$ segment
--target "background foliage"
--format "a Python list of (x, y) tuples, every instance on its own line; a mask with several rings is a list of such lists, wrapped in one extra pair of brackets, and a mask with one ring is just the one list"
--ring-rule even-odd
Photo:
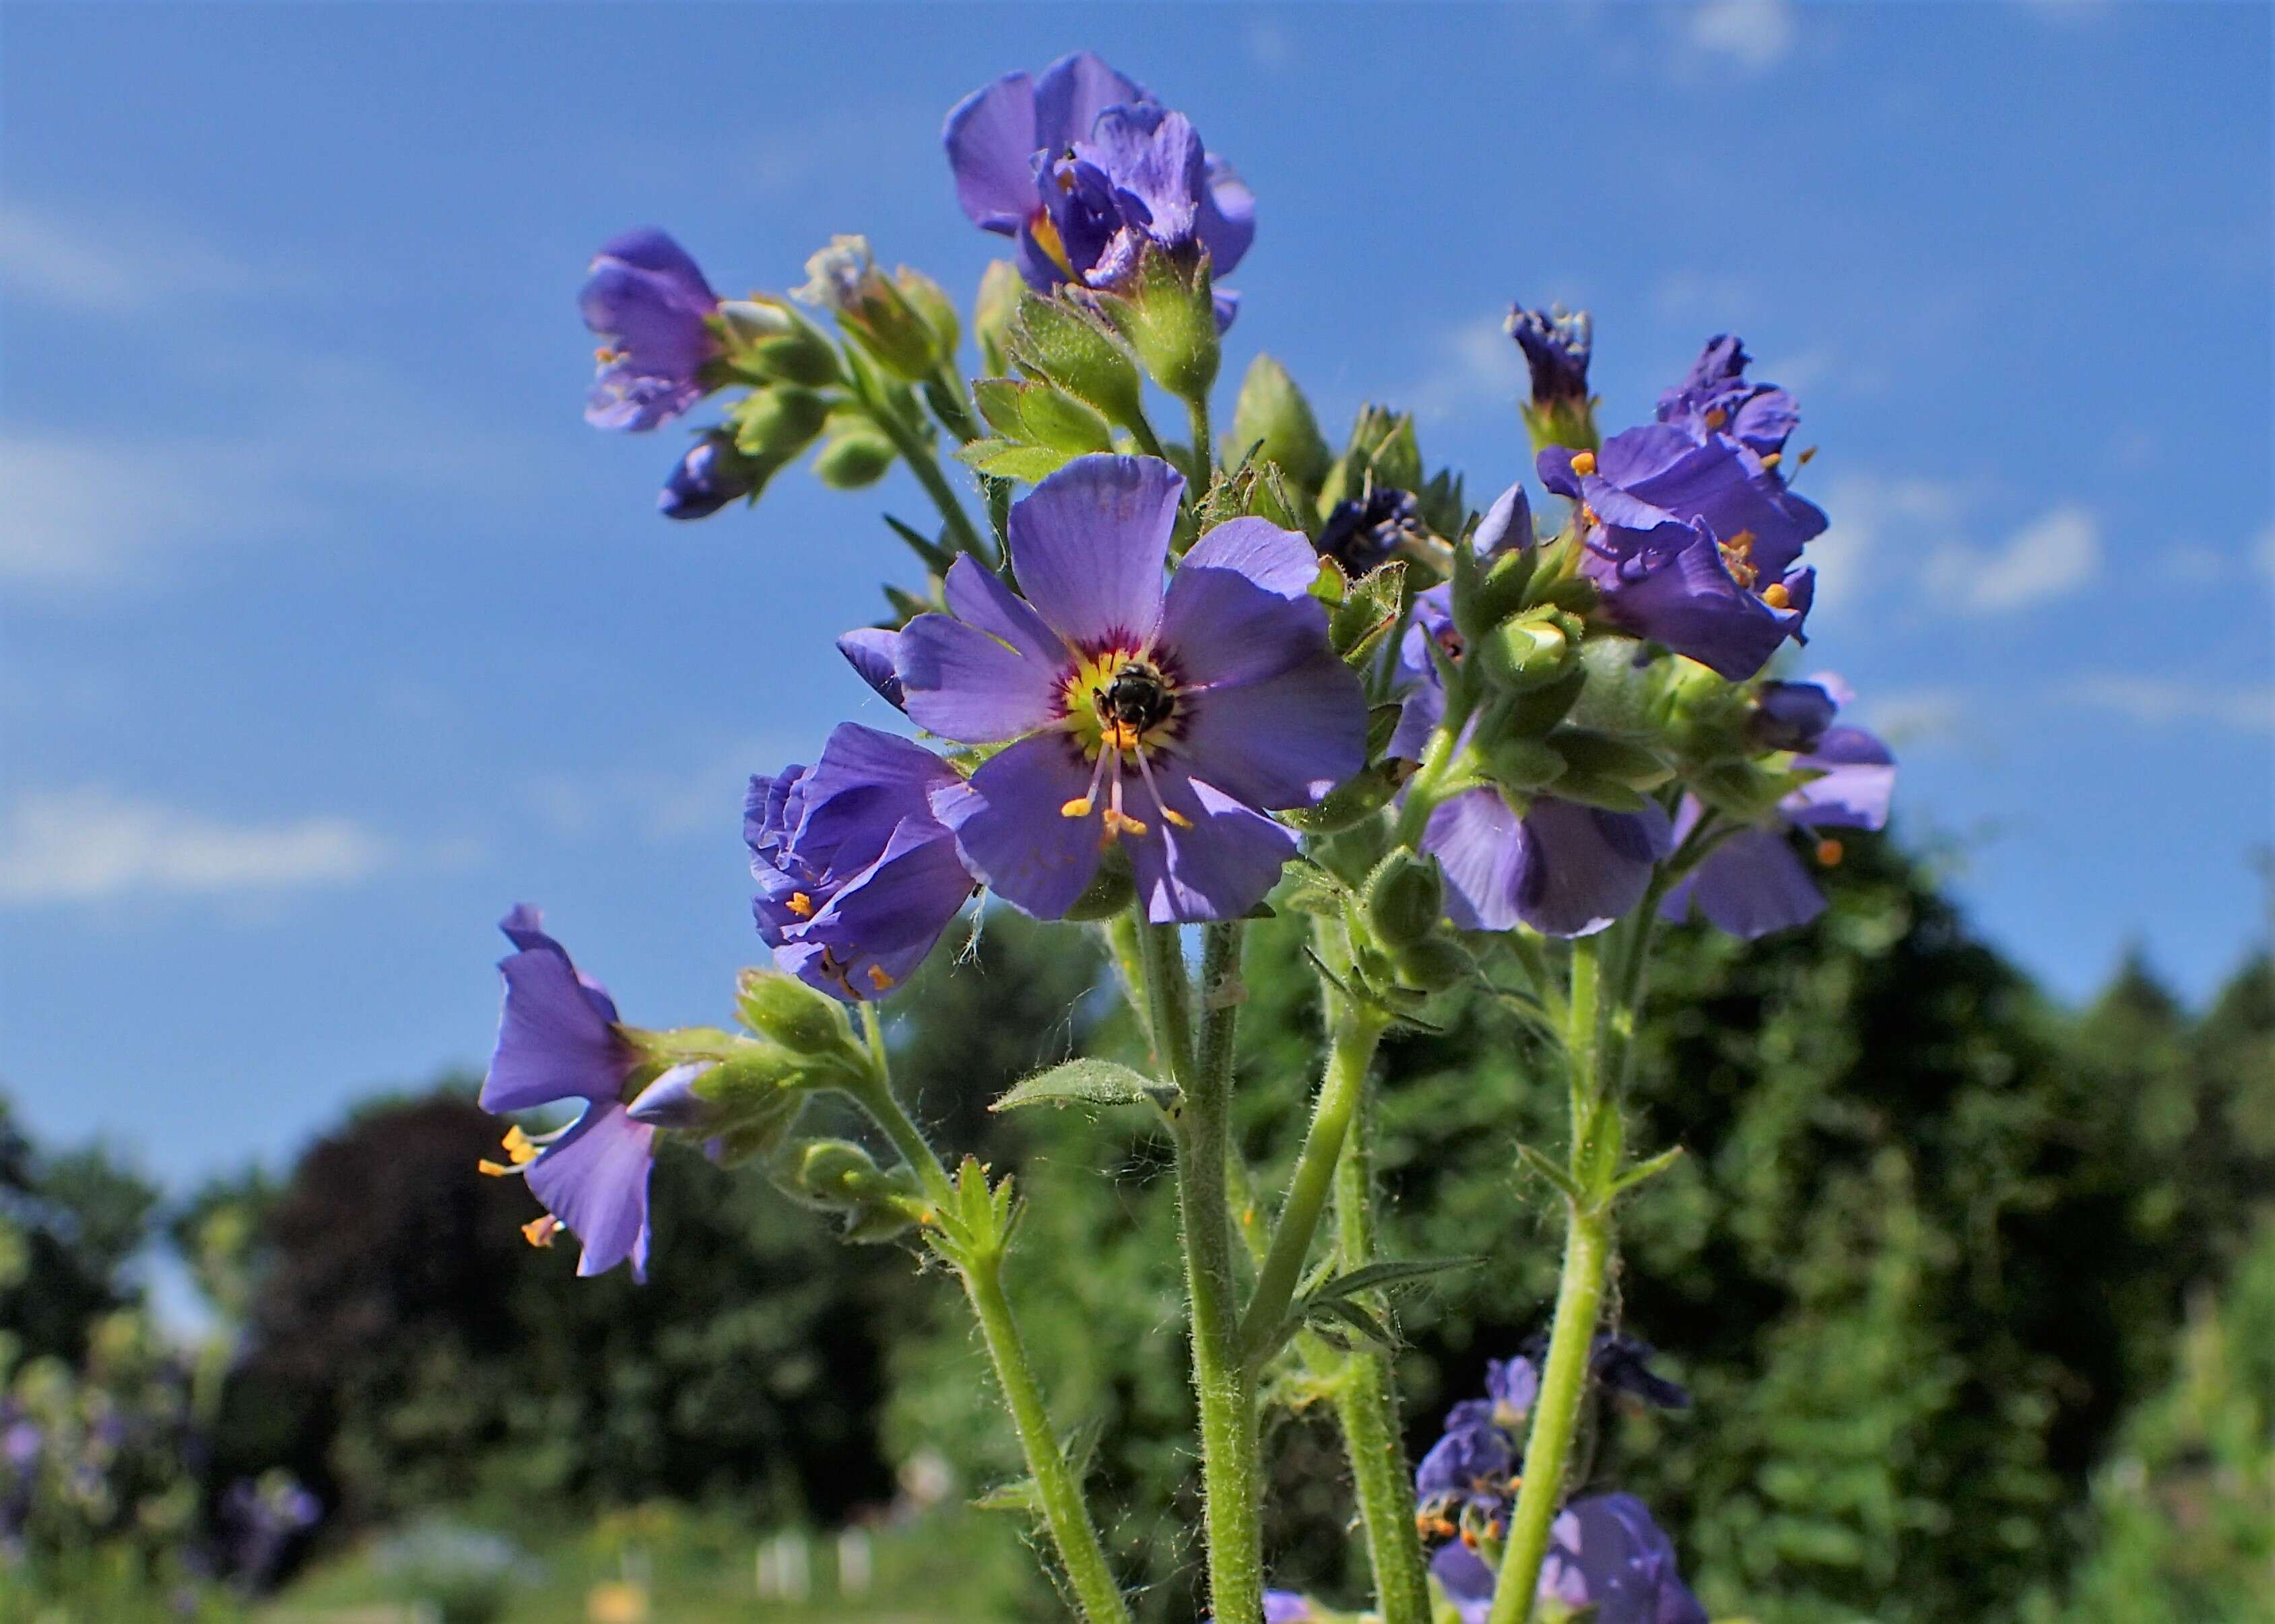
[[(1810, 930), (1750, 948), (1685, 931), (1663, 953), (1640, 1064), (1636, 1133), (1688, 1152), (1632, 1209), (1617, 1310), (1697, 1398), (1689, 1412), (1605, 1414), (1589, 1437), (1590, 1477), (1647, 1497), (1716, 1614), (1780, 1621), (2260, 1618), (2275, 1531), (2275, 974), (2258, 957), (2201, 1014), (2181, 1008), (2135, 963), (2085, 1011), (2057, 1008), (1965, 927), (1916, 861), (1863, 840), (1835, 878), (1836, 906)], [(568, 1252), (529, 1250), (516, 1231), (533, 1209), (515, 1183), (472, 1175), (496, 1129), (453, 1078), (426, 1093), (375, 1102), (309, 1150), (280, 1183), (247, 1176), (162, 1212), (153, 1192), (97, 1151), (45, 1157), (0, 1123), (0, 1316), (15, 1388), (71, 1379), (98, 1387), (155, 1236), (187, 1262), (218, 1315), (209, 1428), (184, 1469), (186, 1529), (212, 1529), (222, 1485), (280, 1466), (314, 1487), (328, 1511), (315, 1548), (442, 1508), (503, 1526), (583, 1526), (615, 1507), (677, 1501), (741, 1527), (917, 1514), (895, 1471), (937, 1451), (966, 1499), (1017, 1476), (960, 1302), (902, 1245), (846, 1246), (762, 1184), (680, 1156), (659, 1164), (654, 1279), (574, 1281)], [(1031, 1204), (1011, 1283), (1060, 1420), (1092, 1446), (1109, 1543), (1154, 1618), (1191, 1618), (1198, 1553), (1180, 1544), (1195, 1478), (1174, 1280), (1166, 1152), (1135, 1114), (986, 1111), (1010, 1080), (1075, 1048), (1122, 1044), (1101, 968), (1000, 910), (924, 976), (893, 1035), (937, 1141), (1017, 1169)], [(1544, 1192), (1517, 1174), (1514, 1144), (1550, 1138), (1558, 1084), (1513, 1011), (1482, 993), (1386, 1048), (1382, 1126), (1391, 1251), (1480, 1260), (1402, 1304), (1410, 1449), (1426, 1447), (1439, 1414), (1543, 1321), (1555, 1261)], [(1253, 927), (1240, 1132), (1268, 1190), (1301, 1137), (1317, 1014), (1289, 918)], [(1274, 1434), (1275, 1581), (1357, 1596), (1341, 1531), (1350, 1512), (1333, 1439), (1292, 1391)], [(1055, 1616), (1043, 1587), (974, 1553), (976, 1617)], [(45, 1512), (5, 1530), (23, 1575), (59, 1539)]]

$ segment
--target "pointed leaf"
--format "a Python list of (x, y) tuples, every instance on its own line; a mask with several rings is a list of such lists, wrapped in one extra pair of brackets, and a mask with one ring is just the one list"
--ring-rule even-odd
[(1314, 1302), (1321, 1303), (1369, 1290), (1394, 1288), (1440, 1273), (1473, 1266), (1482, 1261), (1481, 1257), (1469, 1256), (1438, 1258), (1382, 1260), (1333, 1276), (1310, 1294)]
[(1402, 559), (1384, 564), (1349, 586), (1344, 598), (1330, 613), (1330, 638), (1337, 653), (1351, 664), (1362, 663), (1395, 623), (1402, 605), (1406, 564)]
[(1039, 1104), (1114, 1106), (1151, 1101), (1166, 1107), (1176, 1094), (1129, 1067), (1092, 1057), (1071, 1061), (1024, 1079), (991, 1105), (992, 1112)]

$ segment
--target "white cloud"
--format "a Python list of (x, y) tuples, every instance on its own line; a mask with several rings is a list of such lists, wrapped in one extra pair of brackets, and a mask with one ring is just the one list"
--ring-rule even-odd
[(1831, 522), (1825, 535), (1810, 546), (1809, 560), (1818, 570), (1812, 618), (1819, 628), (1860, 601), (1882, 574), (1884, 555), (1895, 549), (1906, 556), (1920, 555), (1928, 543), (1946, 538), (1955, 526), (1964, 504), (1961, 490), (1950, 483), (1922, 478), (1845, 472), (1833, 478), (1821, 494), (1803, 487), (1803, 493), (1821, 501)]
[(2016, 533), (2002, 548), (1984, 549), (1957, 545), (1942, 547), (1928, 557), (1925, 579), (1938, 601), (1969, 613), (1990, 615), (2020, 610), (2072, 593), (2097, 577), (2103, 559), (2099, 522), (2090, 511), (2077, 504), (2066, 504), (2050, 510)]
[(1697, 49), (1727, 57), (1744, 67), (1758, 71), (1773, 65), (1789, 54), (1796, 39), (1796, 18), (1791, 0), (1705, 0), (1689, 12), (1687, 37)]
[(1515, 403), (1530, 388), (1523, 359), (1496, 314), (1445, 329), (1438, 335), (1432, 367), (1402, 396), (1417, 419), (1438, 420), (1493, 403), (1507, 405), (1514, 417)]
[(2070, 700), (2147, 723), (2205, 722), (2251, 732), (2275, 732), (2275, 684), (2223, 684), (2153, 676), (2101, 676), (2082, 677), (2061, 685), (2056, 692)]
[[(812, 760), (811, 740), (802, 744), (777, 739), (741, 739), (672, 764), (616, 767), (574, 774), (549, 774), (529, 786), (533, 809), (561, 838), (584, 840), (607, 831), (613, 838), (628, 832), (655, 844), (669, 844), (707, 831), (714, 837), (732, 838), (739, 830), (744, 794), (752, 772), (774, 772), (792, 759)], [(900, 718), (888, 711), (883, 719), (865, 709), (858, 719), (871, 725), (889, 728)]]
[(130, 895), (237, 895), (351, 884), (377, 873), (391, 855), (388, 842), (350, 819), (325, 816), (282, 822), (233, 824), (97, 789), (24, 793), (0, 823), (0, 902), (19, 903), (98, 900)]
[(1963, 732), (1972, 709), (1964, 693), (1954, 688), (1931, 687), (1870, 695), (1863, 700), (1863, 710), (1873, 729), (1894, 746), (1951, 740)]
[(261, 270), (208, 244), (145, 224), (107, 223), (98, 227), (11, 204), (0, 207), (0, 283), (15, 293), (69, 310), (114, 313), (153, 308), (162, 301), (178, 303), (186, 296), (238, 296), (284, 285), (291, 279), (273, 270)]

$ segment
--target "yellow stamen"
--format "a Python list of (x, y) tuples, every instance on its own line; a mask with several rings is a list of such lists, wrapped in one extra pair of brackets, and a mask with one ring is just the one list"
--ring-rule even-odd
[(1807, 465), (1817, 454), (1818, 449), (1813, 445), (1803, 449), (1798, 454), (1797, 462), (1802, 465)]
[(514, 1170), (510, 1167), (486, 1158), (477, 1162), (478, 1172), (485, 1175), (495, 1177), (510, 1176)]
[(1193, 826), (1191, 820), (1165, 804), (1160, 809), (1165, 819), (1171, 826), (1183, 829), (1190, 829)]
[(596, 361), (603, 365), (610, 364), (619, 358), (619, 352), (612, 347), (604, 345), (595, 349), (594, 355)]
[(538, 1153), (538, 1147), (517, 1124), (509, 1128), (501, 1143), (510, 1161), (517, 1166), (524, 1165), (534, 1159)]
[(1704, 420), (1708, 428), (1719, 430), (1728, 421), (1727, 412), (1719, 407), (1710, 409), (1704, 415)]
[(1762, 457), (1761, 461), (1765, 470), (1774, 469), (1782, 460), (1782, 452), (1772, 451)]
[(1597, 469), (1597, 457), (1593, 451), (1583, 450), (1573, 456), (1570, 465), (1573, 472), (1581, 477), (1593, 476)]
[(1094, 808), (1094, 797), (1091, 796), (1064, 801), (1060, 810), (1062, 817), (1071, 819), (1088, 817)]
[(811, 918), (815, 910), (812, 899), (805, 892), (800, 891), (792, 894), (784, 904), (790, 910), (801, 918)]
[(1144, 821), (1110, 806), (1103, 815), (1104, 827), (1108, 836), (1119, 834), (1126, 834), (1134, 837), (1142, 837), (1148, 832), (1148, 825)]
[(1815, 854), (1817, 860), (1821, 866), (1829, 867), (1836, 866), (1842, 859), (1845, 850), (1840, 841), (1827, 837), (1818, 842)]
[(1772, 584), (1762, 593), (1763, 601), (1772, 608), (1782, 610), (1790, 608), (1790, 595), (1787, 588), (1781, 584)]
[(561, 1220), (548, 1212), (521, 1227), (521, 1233), (531, 1246), (540, 1249), (550, 1248), (562, 1227)]
[(896, 980), (878, 966), (873, 965), (867, 970), (867, 977), (875, 990), (881, 993), (888, 990), (896, 985)]

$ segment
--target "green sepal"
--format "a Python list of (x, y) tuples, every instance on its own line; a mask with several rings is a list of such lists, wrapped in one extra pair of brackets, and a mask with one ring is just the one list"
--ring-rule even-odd
[(737, 449), (744, 454), (780, 465), (797, 456), (820, 434), (831, 409), (828, 397), (812, 389), (785, 383), (754, 390), (731, 413)]
[(1416, 941), (1393, 945), (1387, 949), (1400, 985), (1424, 993), (1440, 993), (1462, 983), (1476, 973), (1475, 959), (1460, 943), (1444, 936), (1425, 936)]
[(1369, 875), (1361, 891), (1361, 905), (1372, 937), (1394, 953), (1402, 946), (1418, 942), (1436, 928), (1444, 910), (1444, 883), (1435, 860), (1399, 847), (1384, 857)]
[(1565, 759), (1568, 778), (1586, 778), (1609, 782), (1636, 790), (1654, 789), (1673, 776), (1674, 765), (1662, 752), (1634, 740), (1568, 724), (1552, 732), (1545, 742)]
[(811, 465), (815, 477), (827, 487), (842, 491), (864, 488), (880, 480), (894, 463), (897, 453), (891, 442), (873, 429), (848, 428), (833, 432)]
[(1016, 266), (1008, 260), (992, 261), (982, 276), (973, 307), (972, 329), (986, 374), (992, 377), (1008, 374), (1011, 366), (1008, 341), (1014, 316), (1026, 286)]
[(1569, 617), (1550, 609), (1534, 609), (1517, 618), (1506, 620), (1485, 631), (1475, 647), (1479, 667), (1488, 682), (1508, 692), (1538, 688), (1554, 683), (1574, 666), (1580, 628)]
[(1360, 825), (1388, 804), (1397, 793), (1397, 783), (1381, 763), (1365, 768), (1312, 806), (1286, 809), (1278, 815), (1291, 827), (1306, 835), (1323, 835), (1339, 834)]
[(1072, 923), (1093, 923), (1110, 918), (1128, 910), (1137, 899), (1136, 885), (1130, 865), (1118, 841), (1104, 855), (1092, 880), (1062, 917)]
[(1054, 1066), (1022, 1080), (992, 1103), (989, 1108), (994, 1113), (1036, 1104), (1111, 1106), (1149, 1102), (1164, 1110), (1171, 1108), (1178, 1099), (1177, 1091), (1157, 1083), (1129, 1067), (1101, 1059), (1080, 1058)]
[(1587, 679), (1585, 669), (1576, 662), (1554, 682), (1515, 694), (1498, 713), (1500, 731), (1508, 736), (1538, 737), (1546, 735), (1563, 719), (1579, 698)]
[(1515, 736), (1500, 737), (1483, 748), (1484, 772), (1495, 782), (1504, 788), (1529, 793), (1543, 789), (1558, 781), (1567, 770), (1565, 758), (1542, 739)]
[(1329, 616), (1329, 638), (1336, 652), (1349, 665), (1362, 665), (1397, 623), (1403, 602), (1406, 564), (1402, 559), (1384, 563), (1349, 586)]
[(1770, 816), (1779, 802), (1803, 782), (1795, 773), (1777, 771), (1750, 760), (1724, 763), (1688, 774), (1684, 783), (1707, 807), (1741, 824), (1754, 824)]
[(1143, 422), (1142, 382), (1136, 359), (1120, 340), (1097, 318), (1067, 300), (1024, 291), (1020, 295), (1005, 342), (1011, 364), (1032, 377), (1043, 379), (1093, 406), (1112, 423), (1126, 427)]
[(900, 293), (931, 331), (936, 361), (953, 357), (961, 340), (961, 324), (956, 307), (937, 282), (924, 273), (905, 266), (897, 268), (893, 278)]
[(1284, 366), (1270, 355), (1258, 354), (1244, 377), (1236, 399), (1227, 459), (1244, 459), (1253, 455), (1258, 461), (1275, 465), (1297, 490), (1315, 493), (1326, 474), (1333, 455), (1304, 397)]
[(843, 370), (836, 346), (828, 335), (785, 301), (773, 295), (757, 294), (748, 299), (723, 301), (714, 320), (729, 368), (765, 382), (820, 388), (843, 382)]
[(742, 970), (737, 978), (737, 1017), (751, 1032), (775, 1041), (793, 1055), (823, 1058), (838, 1062), (860, 1060), (863, 1054), (842, 1002), (783, 971), (753, 967)]
[(984, 475), (1030, 483), (1039, 481), (1068, 463), (1076, 453), (1000, 438), (988, 438), (970, 442), (955, 452), (956, 458)]
[(974, 401), (982, 417), (1006, 439), (1075, 454), (1107, 451), (1113, 444), (1110, 426), (1095, 409), (1047, 382), (1009, 378), (983, 379), (973, 387)]
[(1371, 706), (1368, 714), (1366, 750), (1370, 759), (1379, 758), (1393, 738), (1403, 714), (1403, 706), (1396, 701)]
[(1342, 881), (1326, 867), (1300, 855), (1289, 859), (1278, 893), (1282, 905), (1291, 910), (1325, 918), (1340, 918), (1349, 892)]
[(1188, 264), (1149, 240), (1122, 291), (1097, 295), (1099, 309), (1128, 343), (1153, 380), (1178, 399), (1188, 402), (1205, 399), (1216, 377), (1221, 359), (1210, 277), (1205, 258)]

